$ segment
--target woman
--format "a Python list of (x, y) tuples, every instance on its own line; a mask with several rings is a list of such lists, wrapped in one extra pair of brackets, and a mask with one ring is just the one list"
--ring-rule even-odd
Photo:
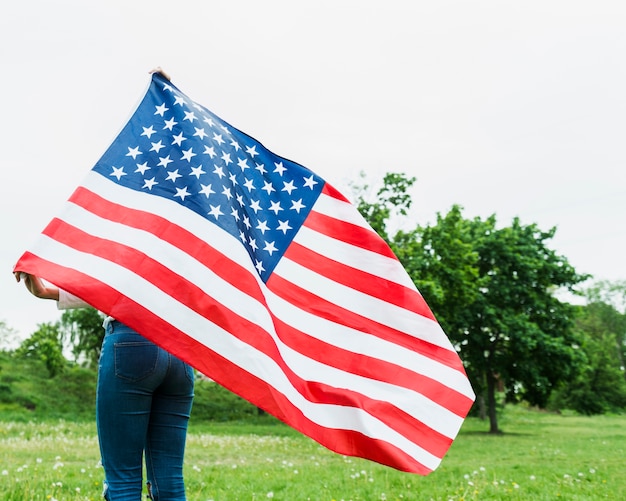
[[(187, 428), (193, 397), (194, 376), (192, 368), (120, 322), (108, 317), (104, 320), (105, 334), (99, 362), (96, 404), (97, 429), (105, 477), (103, 497), (109, 501), (137, 501), (141, 499), (143, 457), (145, 453), (149, 498), (154, 500), (181, 501), (186, 500), (183, 476), (183, 460)], [(90, 307), (80, 299), (53, 285), (47, 285), (38, 277), (21, 272), (14, 272), (17, 282), (23, 280), (28, 290), (38, 298), (56, 300), (59, 309)]]

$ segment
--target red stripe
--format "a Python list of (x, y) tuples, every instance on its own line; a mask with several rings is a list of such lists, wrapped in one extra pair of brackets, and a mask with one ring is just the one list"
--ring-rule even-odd
[[(391, 403), (378, 401), (364, 396), (355, 391), (334, 388), (318, 383), (304, 381), (292, 371), (282, 358), (280, 353), (271, 336), (258, 325), (250, 322), (217, 302), (194, 284), (175, 274), (165, 266), (136, 250), (117, 243), (94, 237), (59, 220), (54, 220), (45, 231), (51, 238), (55, 236), (62, 243), (83, 252), (94, 250), (93, 254), (109, 260), (114, 255), (114, 261), (119, 265), (137, 272), (141, 270), (142, 275), (167, 294), (176, 297), (180, 290), (185, 290), (185, 304), (198, 313), (244, 342), (271, 357), (281, 368), (296, 389), (310, 401), (338, 405), (351, 405), (365, 409), (378, 409), (382, 406), (388, 407), (388, 411), (373, 414), (399, 432), (416, 438), (422, 433), (424, 439), (418, 444), (438, 457), (442, 457), (452, 443), (445, 436), (440, 436), (420, 422), (397, 408)], [(119, 301), (114, 302), (108, 311), (103, 309), (98, 298), (94, 298), (94, 306), (123, 321), (127, 313), (119, 310)], [(177, 354), (199, 369), (195, 352), (182, 354), (176, 349)], [(85, 294), (92, 294), (81, 286), (76, 290), (68, 290), (86, 299)], [(428, 379), (415, 374), (417, 380), (424, 384), (424, 391), (429, 392), (427, 383)], [(310, 350), (305, 343), (300, 343), (304, 353), (310, 357)], [(140, 328), (134, 327), (141, 333), (147, 333), (147, 324)], [(391, 375), (400, 368), (388, 364)], [(335, 349), (342, 352), (344, 359), (352, 354), (343, 350)], [(248, 398), (247, 390), (239, 390), (245, 392), (241, 394)], [(361, 363), (368, 363), (364, 356)], [(377, 379), (380, 379), (383, 373), (379, 373)], [(171, 347), (163, 347), (171, 351)], [(188, 242), (194, 247), (194, 242)]]
[(283, 256), (290, 259), (315, 272), (350, 288), (413, 312), (435, 321), (434, 316), (421, 295), (415, 290), (377, 276), (349, 266), (331, 259), (307, 248), (296, 242), (292, 242)]
[(336, 219), (326, 215), (311, 210), (304, 223), (303, 226), (335, 239), (379, 254), (391, 258), (396, 259), (388, 244), (375, 232), (354, 224)]

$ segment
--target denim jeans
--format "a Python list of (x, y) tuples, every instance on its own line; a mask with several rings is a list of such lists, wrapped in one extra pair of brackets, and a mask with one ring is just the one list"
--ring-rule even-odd
[(144, 456), (149, 490), (154, 500), (181, 501), (186, 500), (183, 476), (183, 461), (187, 429), (193, 398), (193, 370), (187, 365), (120, 322), (112, 321), (107, 325), (99, 363), (96, 406), (97, 427), (103, 468), (105, 473), (104, 496), (107, 501), (140, 501), (143, 486), (142, 469)]

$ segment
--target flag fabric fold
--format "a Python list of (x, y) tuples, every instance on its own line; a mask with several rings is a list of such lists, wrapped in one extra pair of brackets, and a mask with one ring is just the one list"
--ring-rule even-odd
[(157, 73), (127, 124), (59, 212), (19, 260), (14, 269), (41, 276), (129, 326), (182, 359), (212, 379), (337, 453), (365, 458), (407, 472), (427, 474), (434, 470), (447, 452), (475, 398), (460, 359), (412, 281), (389, 248), (344, 196), (309, 169), (276, 154), (195, 102)]

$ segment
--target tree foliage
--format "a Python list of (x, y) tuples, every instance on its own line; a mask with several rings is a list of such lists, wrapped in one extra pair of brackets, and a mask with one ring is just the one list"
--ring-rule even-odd
[[(543, 232), (535, 224), (525, 225), (515, 218), (510, 226), (498, 227), (496, 217), (465, 219), (459, 206), (453, 206), (446, 215), (438, 214), (435, 223), (417, 227), (409, 232), (400, 231), (387, 238), (392, 248), (429, 304), (447, 334), (460, 351), (469, 377), (479, 397), (486, 397), (492, 433), (498, 431), (496, 408), (496, 389), (503, 385), (510, 400), (526, 400), (532, 404), (543, 406), (557, 383), (570, 376), (580, 358), (573, 326), (573, 306), (554, 297), (558, 288), (572, 289), (588, 277), (578, 274), (565, 258), (549, 248), (548, 241), (554, 236), (555, 228)], [(385, 188), (378, 191), (379, 200), (356, 204), (366, 219), (372, 218), (376, 229), (386, 228), (384, 221), (390, 214), (395, 200), (409, 207), (407, 190), (412, 183), (401, 182), (402, 174), (385, 177)]]
[(43, 361), (51, 378), (63, 371), (67, 363), (66, 359), (63, 355), (63, 349), (60, 337), (58, 324), (47, 323), (39, 324), (38, 328), (28, 339), (24, 340), (16, 351), (16, 355), (27, 358), (34, 358)]
[(75, 361), (83, 360), (87, 366), (96, 367), (100, 356), (101, 347), (104, 335), (104, 330), (102, 326), (103, 320), (103, 314), (92, 308), (78, 308), (64, 311), (61, 318), (59, 327), (62, 341), (72, 347), (71, 348)]

